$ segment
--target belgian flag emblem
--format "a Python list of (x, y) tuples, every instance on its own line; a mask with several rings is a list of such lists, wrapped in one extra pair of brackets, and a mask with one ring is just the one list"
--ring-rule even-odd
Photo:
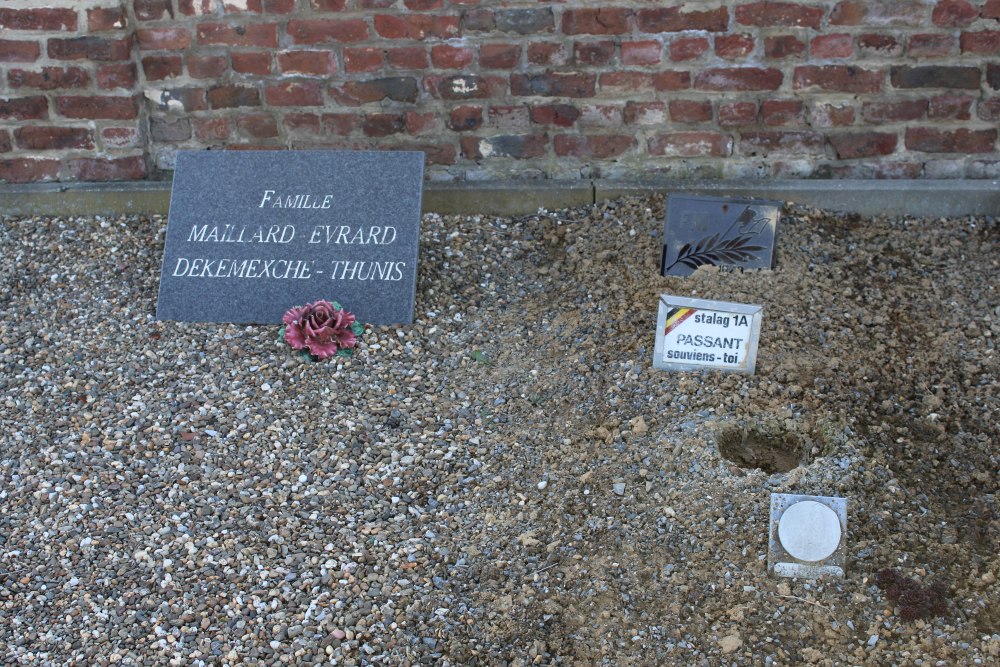
[(664, 335), (667, 335), (689, 317), (695, 313), (698, 309), (685, 307), (675, 307), (668, 311), (665, 326)]

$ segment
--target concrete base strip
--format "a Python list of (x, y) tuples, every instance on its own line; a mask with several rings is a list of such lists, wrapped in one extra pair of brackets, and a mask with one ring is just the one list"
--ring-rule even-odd
[[(908, 215), (924, 217), (950, 217), (966, 215), (1000, 215), (1000, 180), (805, 181), (595, 181), (526, 181), (425, 183), (422, 209), (426, 212), (463, 214), (512, 215), (535, 213), (541, 207), (549, 210), (586, 205), (625, 196), (678, 193), (760, 197), (867, 215)], [(0, 215), (21, 216), (61, 216), (122, 214), (127, 213), (166, 214), (169, 208), (170, 182), (142, 182), (0, 185)]]

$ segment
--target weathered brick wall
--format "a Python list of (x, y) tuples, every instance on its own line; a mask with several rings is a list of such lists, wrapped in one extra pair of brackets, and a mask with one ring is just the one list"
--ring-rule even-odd
[(504, 177), (1000, 177), (1000, 0), (845, 0), (769, 2), (496, 2), (461, 0), (0, 0), (0, 121), (0, 179), (9, 181), (130, 179), (171, 168), (178, 148), (369, 148), (425, 150), (431, 179), (484, 179)]

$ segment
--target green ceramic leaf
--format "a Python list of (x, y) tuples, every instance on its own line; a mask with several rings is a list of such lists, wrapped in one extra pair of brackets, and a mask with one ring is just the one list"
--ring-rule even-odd
[(345, 357), (351, 357), (353, 354), (353, 349), (339, 349), (336, 356)]
[(352, 332), (357, 336), (361, 336), (364, 332), (364, 327), (356, 321), (351, 325)]
[(285, 332), (287, 327), (286, 326), (282, 326), (279, 330), (279, 338), (283, 340), (284, 338)]
[(342, 310), (342, 306), (336, 301), (332, 301), (332, 305), (335, 311), (339, 311)]

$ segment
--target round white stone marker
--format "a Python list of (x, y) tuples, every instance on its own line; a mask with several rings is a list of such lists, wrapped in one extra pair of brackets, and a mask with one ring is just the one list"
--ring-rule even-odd
[(779, 520), (778, 537), (783, 548), (796, 559), (809, 562), (821, 561), (834, 553), (840, 543), (842, 531), (840, 521), (836, 513), (824, 504), (810, 500), (804, 500), (793, 504), (785, 510)]

